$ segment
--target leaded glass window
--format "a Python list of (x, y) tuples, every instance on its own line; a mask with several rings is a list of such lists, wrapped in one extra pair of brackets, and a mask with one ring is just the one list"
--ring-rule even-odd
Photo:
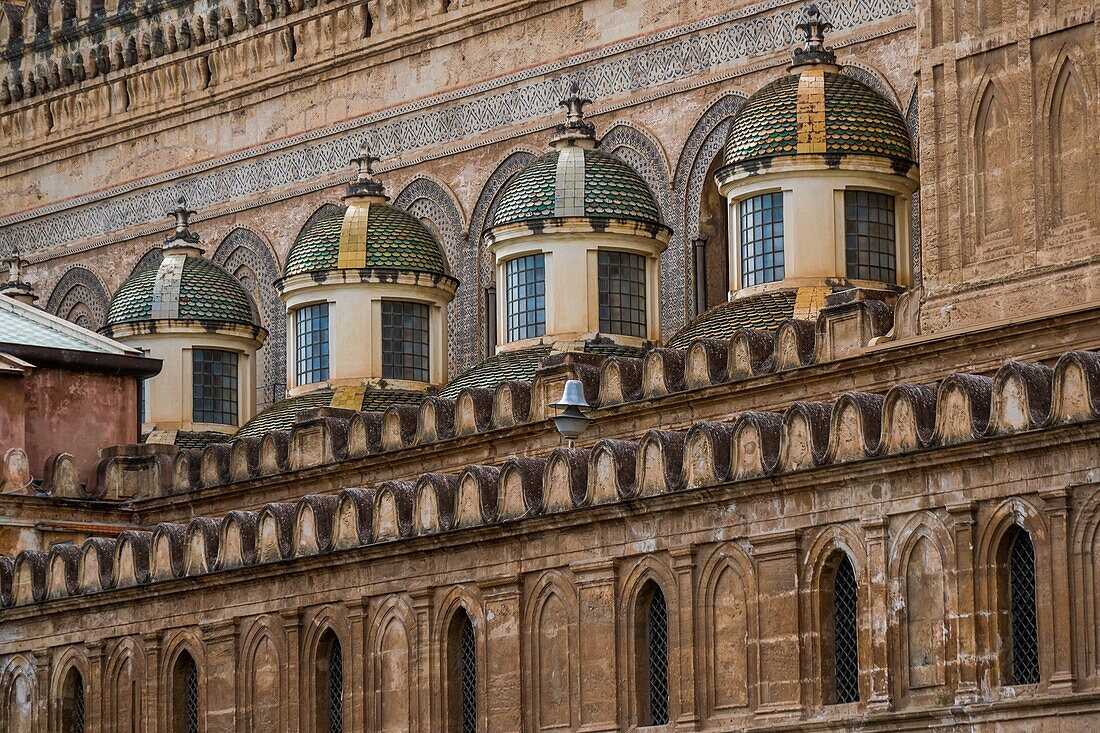
[(668, 624), (667, 606), (663, 592), (654, 583), (646, 611), (646, 650), (648, 681), (648, 717), (644, 722), (649, 725), (663, 725), (669, 723)]
[(853, 566), (847, 555), (843, 555), (838, 563), (833, 576), (832, 601), (832, 656), (831, 661), (833, 670), (834, 698), (831, 702), (840, 703), (850, 703), (859, 701), (858, 672), (857, 601), (857, 588)]
[(757, 195), (742, 201), (739, 205), (741, 288), (784, 279), (784, 242), (783, 197), (782, 191)]
[(848, 278), (879, 281), (892, 284), (896, 282), (896, 255), (895, 198), (891, 195), (866, 191), (850, 190), (845, 192), (845, 228), (846, 270)]
[(478, 706), (477, 701), (477, 655), (475, 635), (472, 622), (465, 610), (461, 610), (452, 618), (448, 640), (448, 732), (453, 733), (477, 733)]
[(1010, 684), (1021, 685), (1037, 684), (1040, 680), (1035, 585), (1035, 561), (1033, 545), (1028, 531), (1018, 530), (1012, 540), (1008, 559), (1010, 646), (1010, 656), (1008, 680)]
[(383, 300), (381, 304), (382, 350), (382, 374), (383, 378), (421, 381), (426, 382), (430, 380), (429, 332), (429, 306), (424, 304), (393, 300)]
[(600, 250), (597, 256), (598, 266), (599, 319), (601, 332), (630, 336), (645, 337), (647, 331), (646, 324), (646, 258), (637, 254)]
[(238, 353), (209, 349), (194, 349), (192, 353), (193, 417), (194, 422), (233, 425), (238, 424)]
[(521, 257), (508, 261), (505, 266), (507, 321), (507, 337), (510, 342), (544, 335), (546, 315), (545, 276), (545, 258), (543, 254), (535, 254)]
[(300, 308), (295, 313), (296, 384), (301, 385), (322, 382), (329, 378), (329, 304), (323, 303)]

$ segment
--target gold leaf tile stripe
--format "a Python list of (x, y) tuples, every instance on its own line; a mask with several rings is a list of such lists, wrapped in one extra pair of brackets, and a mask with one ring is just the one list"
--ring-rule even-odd
[(329, 406), (335, 408), (354, 410), (361, 410), (367, 389), (364, 385), (357, 387), (338, 387), (334, 392)]
[(367, 264), (367, 235), (369, 219), (370, 205), (358, 205), (353, 203), (349, 205), (348, 209), (344, 217), (340, 235), (337, 267), (350, 269), (365, 268)]
[(825, 81), (824, 70), (805, 70), (799, 77), (797, 96), (797, 154), (826, 153), (826, 124)]
[(798, 289), (795, 302), (793, 317), (804, 319), (816, 318), (818, 312), (825, 304), (825, 297), (832, 292), (831, 288), (823, 287), (804, 287)]

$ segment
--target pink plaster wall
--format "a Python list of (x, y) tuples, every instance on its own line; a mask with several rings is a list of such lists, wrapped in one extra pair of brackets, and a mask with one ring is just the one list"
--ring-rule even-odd
[(133, 377), (124, 377), (51, 368), (37, 368), (27, 377), (25, 393), (26, 409), (25, 429), (26, 437), (25, 446), (33, 476), (41, 477), (47, 457), (63, 451), (72, 454), (80, 467), (82, 480), (86, 481), (102, 447), (138, 442), (137, 419), (137, 380)]

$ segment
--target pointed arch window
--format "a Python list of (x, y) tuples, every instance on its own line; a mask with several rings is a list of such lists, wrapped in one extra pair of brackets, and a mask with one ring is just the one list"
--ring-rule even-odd
[(173, 668), (171, 707), (172, 733), (199, 733), (200, 709), (200, 689), (197, 665), (190, 653), (184, 651), (179, 654)]
[(636, 614), (637, 635), (636, 648), (636, 677), (639, 725), (663, 725), (669, 723), (669, 645), (667, 604), (663, 592), (658, 584), (649, 580), (639, 596)]
[(858, 634), (858, 596), (854, 568), (849, 557), (844, 552), (837, 552), (830, 560), (822, 580), (822, 663), (825, 674), (825, 691), (824, 700), (826, 704), (841, 704), (858, 702), (860, 698), (858, 679), (859, 665)]
[(1006, 682), (1015, 685), (1031, 685), (1040, 682), (1040, 670), (1036, 605), (1035, 560), (1034, 549), (1030, 534), (1022, 529), (1016, 529), (1006, 540), (1008, 544), (1007, 562), (1004, 566), (1008, 596), (1008, 621), (1006, 672)]
[(343, 733), (344, 705), (344, 664), (341, 644), (335, 633), (328, 629), (322, 636), (317, 652), (316, 685), (317, 722), (316, 727), (317, 733)]
[(477, 733), (477, 656), (476, 643), (472, 622), (465, 610), (459, 610), (451, 621), (448, 638), (448, 716), (450, 733)]
[(80, 672), (73, 667), (67, 674), (62, 687), (60, 703), (60, 720), (62, 733), (84, 733), (85, 727), (85, 694), (84, 683)]

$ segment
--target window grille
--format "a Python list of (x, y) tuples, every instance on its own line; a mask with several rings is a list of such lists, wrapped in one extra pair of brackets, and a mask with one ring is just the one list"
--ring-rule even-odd
[(295, 312), (296, 384), (301, 385), (325, 381), (329, 378), (329, 304), (324, 303), (300, 308)]
[(429, 337), (429, 307), (425, 304), (384, 299), (381, 304), (382, 348), (382, 374), (383, 378), (421, 381), (426, 382), (430, 380)]
[(73, 709), (73, 718), (72, 733), (84, 733), (85, 725), (85, 695), (84, 686), (82, 681), (78, 676), (74, 692)]
[(1010, 684), (1023, 685), (1036, 684), (1040, 681), (1035, 588), (1035, 562), (1033, 545), (1028, 532), (1020, 530), (1016, 534), (1010, 550), (1008, 567), (1010, 611), (1010, 665), (1008, 677)]
[(599, 316), (601, 332), (640, 337), (646, 337), (646, 262), (644, 256), (630, 253), (598, 251), (598, 265)]
[(896, 282), (896, 255), (895, 198), (891, 195), (873, 192), (845, 190), (845, 215), (846, 267), (847, 277), (854, 279), (873, 280), (892, 284)]
[(328, 696), (329, 720), (329, 733), (343, 733), (343, 670), (342, 649), (339, 641), (334, 638), (331, 646), (329, 663)]
[(740, 209), (741, 288), (781, 280), (785, 277), (784, 252), (783, 196), (781, 191), (754, 196), (741, 202)]
[(193, 418), (194, 422), (234, 425), (238, 424), (238, 355), (232, 352), (206, 349), (193, 349), (193, 361), (192, 379), (193, 387)]
[(510, 342), (544, 335), (546, 314), (545, 283), (545, 258), (541, 253), (517, 258), (507, 262), (505, 267), (506, 277), (507, 335)]
[(833, 610), (833, 660), (836, 703), (850, 703), (859, 701), (858, 672), (857, 598), (857, 587), (853, 568), (850, 559), (845, 555), (837, 566), (834, 577)]
[(668, 631), (667, 607), (664, 595), (659, 587), (654, 586), (653, 593), (648, 604), (646, 622), (648, 650), (649, 706), (649, 725), (663, 725), (669, 723)]
[(180, 663), (184, 665), (183, 674), (183, 718), (184, 728), (183, 733), (199, 733), (200, 708), (198, 671), (195, 662), (190, 656), (185, 654)]
[(476, 644), (471, 620), (466, 615), (461, 624), (459, 641), (461, 733), (477, 733), (477, 693)]

